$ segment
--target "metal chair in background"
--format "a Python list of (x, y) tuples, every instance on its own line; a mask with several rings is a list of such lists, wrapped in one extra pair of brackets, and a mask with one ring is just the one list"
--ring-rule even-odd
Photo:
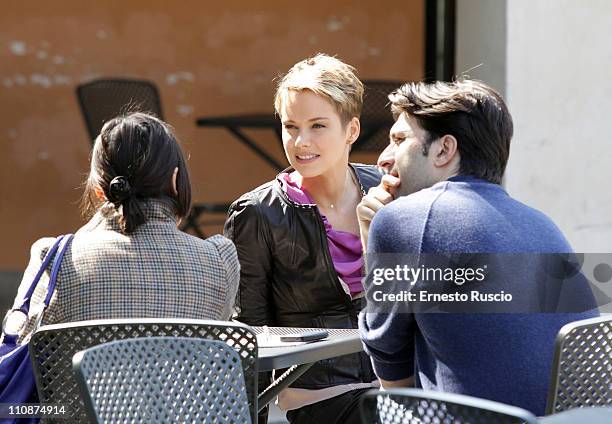
[(73, 366), (90, 422), (113, 424), (163, 422), (233, 423), (242, 424), (251, 422), (240, 355), (235, 349), (221, 341), (179, 337), (148, 337), (116, 341), (92, 347), (73, 355)]
[(134, 111), (140, 111), (150, 113), (163, 120), (160, 96), (156, 86), (151, 82), (143, 80), (129, 79), (98, 79), (77, 86), (77, 97), (89, 134), (92, 143), (99, 134), (105, 122), (123, 113)]
[[(192, 231), (194, 235), (204, 239), (208, 237), (200, 227), (211, 225), (223, 225), (229, 209), (232, 203), (193, 203), (190, 213), (185, 219), (185, 222), (181, 223), (180, 228), (184, 232)], [(208, 218), (200, 218), (204, 213), (206, 217), (212, 214), (219, 216), (220, 214), (222, 217), (214, 219)]]
[(418, 389), (395, 389), (387, 391), (370, 390), (362, 399), (361, 408), (362, 423), (367, 424), (427, 424), (442, 423), (465, 424), (517, 424), (521, 423), (532, 424), (538, 424), (536, 417), (528, 411), (513, 406), (469, 396), (440, 392), (431, 392)]
[(600, 317), (573, 322), (562, 327), (556, 339), (552, 370), (552, 375), (547, 404), (547, 413), (555, 413), (579, 407), (612, 406), (612, 316), (608, 315)]
[[(99, 134), (105, 122), (121, 114), (138, 111), (150, 113), (164, 120), (159, 92), (156, 86), (150, 81), (134, 79), (115, 79), (98, 79), (77, 86), (77, 97), (89, 134), (92, 143)], [(191, 211), (181, 226), (182, 231), (191, 231), (200, 238), (206, 238), (205, 233), (201, 230), (201, 226), (222, 224), (230, 204), (226, 203), (207, 203), (194, 203)], [(201, 214), (224, 214), (223, 218), (215, 219), (200, 219)]]
[(114, 319), (88, 321), (44, 326), (34, 333), (29, 345), (40, 402), (66, 405), (68, 416), (63, 419), (62, 423), (79, 423), (87, 421), (87, 416), (72, 366), (72, 359), (76, 353), (97, 345), (113, 341), (143, 337), (165, 336), (170, 337), (187, 337), (222, 341), (237, 351), (241, 361), (246, 387), (247, 396), (252, 421), (256, 422), (257, 410), (257, 342), (256, 335), (250, 327), (240, 323), (206, 320), (162, 319)]

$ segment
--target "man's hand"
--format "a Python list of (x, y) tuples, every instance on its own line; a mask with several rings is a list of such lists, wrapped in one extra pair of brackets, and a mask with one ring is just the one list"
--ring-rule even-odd
[(360, 231), (360, 235), (364, 253), (367, 247), (367, 240), (369, 227), (374, 216), (378, 210), (395, 199), (400, 182), (399, 178), (389, 174), (383, 176), (381, 182), (378, 186), (370, 188), (366, 196), (363, 197), (356, 209)]

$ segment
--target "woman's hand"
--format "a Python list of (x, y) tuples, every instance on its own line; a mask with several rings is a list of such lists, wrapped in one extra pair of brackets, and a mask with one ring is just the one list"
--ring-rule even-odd
[(381, 182), (378, 186), (370, 188), (366, 196), (363, 197), (361, 201), (357, 206), (356, 210), (358, 219), (361, 239), (364, 253), (367, 251), (367, 241), (368, 233), (371, 222), (378, 210), (396, 198), (397, 190), (400, 184), (400, 179), (392, 175), (388, 174), (383, 176)]

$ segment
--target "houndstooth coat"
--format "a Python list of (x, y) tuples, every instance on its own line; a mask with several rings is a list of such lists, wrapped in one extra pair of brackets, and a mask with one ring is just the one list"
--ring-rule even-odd
[[(204, 241), (178, 230), (172, 207), (160, 200), (149, 200), (142, 206), (148, 221), (131, 234), (125, 235), (119, 231), (118, 214), (111, 205), (104, 206), (85, 226), (78, 230), (62, 261), (55, 292), (41, 322), (47, 324), (96, 319), (127, 318), (154, 318), (229, 319), (238, 285), (240, 268), (235, 247), (231, 241), (218, 234)], [(24, 274), (15, 302), (16, 307), (20, 304), (45, 255), (55, 239), (43, 238), (32, 245), (30, 262)], [(22, 339), (30, 333), (45, 296), (49, 275), (49, 269), (41, 280), (33, 296), (28, 322), (22, 333)]]

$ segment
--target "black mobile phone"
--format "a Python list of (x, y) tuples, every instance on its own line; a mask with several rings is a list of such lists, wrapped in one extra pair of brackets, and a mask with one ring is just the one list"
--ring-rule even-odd
[(308, 342), (320, 340), (328, 337), (328, 331), (324, 330), (314, 330), (310, 331), (307, 331), (282, 335), (280, 337), (280, 342)]

